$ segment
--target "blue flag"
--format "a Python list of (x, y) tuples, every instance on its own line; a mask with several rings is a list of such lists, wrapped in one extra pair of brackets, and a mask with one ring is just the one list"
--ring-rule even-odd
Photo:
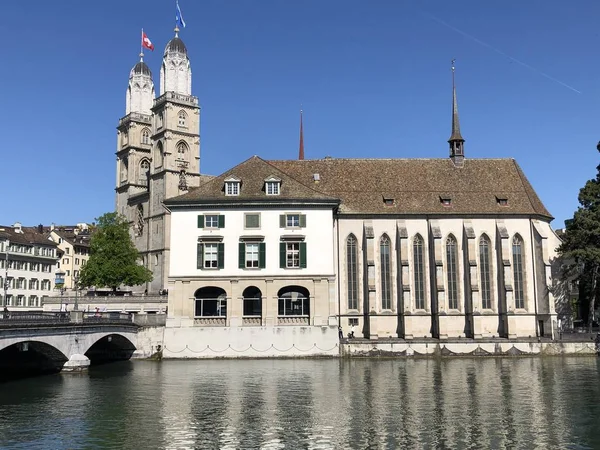
[(176, 4), (176, 22), (178, 27), (185, 28), (186, 26), (186, 24), (183, 18), (178, 2)]

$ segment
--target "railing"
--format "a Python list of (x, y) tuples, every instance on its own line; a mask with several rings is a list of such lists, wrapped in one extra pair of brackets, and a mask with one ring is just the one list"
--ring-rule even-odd
[[(144, 296), (140, 295), (120, 296), (91, 296), (86, 295), (77, 297), (78, 304), (100, 305), (122, 303), (134, 304), (155, 303), (168, 303), (168, 296), (164, 295), (150, 295)], [(76, 297), (69, 295), (70, 296), (43, 297), (43, 304), (58, 305), (67, 303), (71, 305), (75, 304)]]
[(226, 325), (226, 318), (224, 317), (213, 317), (209, 318), (196, 318), (194, 321), (194, 325), (197, 326), (206, 326), (225, 327)]
[(259, 315), (258, 317), (243, 317), (242, 324), (244, 326), (261, 326), (262, 324), (262, 319)]
[(279, 325), (297, 325), (295, 326), (302, 325), (309, 325), (309, 317), (303, 316), (281, 316), (277, 318), (278, 324)]
[(169, 91), (154, 100), (154, 107), (158, 106), (165, 102), (165, 101), (170, 100), (194, 106), (198, 106), (198, 98), (192, 95), (186, 95), (180, 94), (170, 91)]
[(133, 322), (137, 325), (141, 326), (150, 327), (157, 327), (166, 325), (166, 321), (167, 315), (165, 314), (134, 314)]
[(133, 120), (146, 123), (151, 125), (152, 116), (135, 112), (132, 112), (119, 120), (119, 126), (120, 126)]
[[(72, 312), (46, 312), (24, 311), (10, 311), (8, 312), (0, 312), (0, 328), (45, 326), (62, 325), (72, 326), (81, 325), (82, 322), (73, 321)], [(113, 313), (83, 313), (83, 324), (96, 324), (109, 325), (113, 324), (124, 325), (122, 324), (134, 325), (131, 316), (127, 314)]]
[(84, 313), (83, 318), (83, 324), (133, 324), (132, 317), (128, 314), (120, 313), (104, 312), (98, 312), (94, 313)]

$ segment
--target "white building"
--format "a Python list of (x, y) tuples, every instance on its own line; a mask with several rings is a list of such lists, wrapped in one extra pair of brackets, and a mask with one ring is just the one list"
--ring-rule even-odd
[(42, 310), (42, 297), (53, 294), (57, 261), (57, 247), (41, 229), (29, 227), (22, 227), (20, 223), (15, 223), (12, 227), (0, 226), (0, 290), (1, 304), (7, 306), (11, 311), (22, 310)]

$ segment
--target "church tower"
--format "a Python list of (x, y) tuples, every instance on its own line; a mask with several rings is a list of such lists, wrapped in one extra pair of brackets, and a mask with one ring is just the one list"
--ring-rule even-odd
[[(132, 226), (133, 240), (142, 257), (142, 262), (154, 275), (153, 281), (143, 288), (152, 294), (167, 288), (168, 269), (169, 265), (170, 217), (161, 203), (166, 199), (186, 193), (190, 188), (200, 186), (200, 110), (198, 98), (191, 94), (191, 67), (185, 44), (179, 36), (179, 29), (175, 27), (175, 36), (166, 44), (160, 71), (160, 96), (155, 99), (153, 89), (150, 104), (144, 96), (139, 99), (128, 90), (127, 107), (127, 116), (119, 122), (119, 139), (134, 113), (132, 107), (139, 104), (144, 113), (135, 113), (143, 116), (144, 123), (148, 128), (148, 145), (143, 147), (146, 157), (132, 161), (131, 155), (126, 161), (121, 154), (128, 146), (117, 152), (119, 163), (117, 178), (117, 211), (127, 217)], [(136, 185), (136, 190), (123, 192), (123, 171), (132, 172), (132, 164), (136, 164), (146, 171), (145, 184)], [(151, 83), (151, 73), (146, 67)]]

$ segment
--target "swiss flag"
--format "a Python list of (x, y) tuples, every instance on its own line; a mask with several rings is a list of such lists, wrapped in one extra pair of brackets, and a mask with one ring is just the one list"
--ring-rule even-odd
[(145, 32), (142, 32), (142, 46), (152, 51), (154, 50), (154, 46), (153, 44), (148, 37)]

